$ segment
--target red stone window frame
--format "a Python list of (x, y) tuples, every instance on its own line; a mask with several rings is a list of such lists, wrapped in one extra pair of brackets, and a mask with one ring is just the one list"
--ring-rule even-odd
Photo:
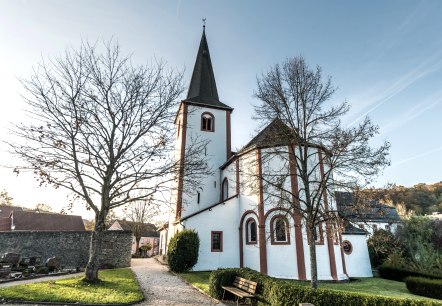
[(342, 247), (343, 251), (346, 255), (350, 255), (352, 253), (353, 249), (353, 247), (350, 241), (346, 240), (345, 239), (342, 243)]
[[(315, 234), (314, 232), (315, 238), (315, 244), (318, 245), (324, 245), (324, 232), (322, 223), (319, 223), (319, 224), (315, 226)], [(318, 231), (316, 234), (316, 230)], [(318, 236), (319, 234), (319, 238)]]
[(215, 130), (215, 118), (213, 114), (209, 112), (205, 112), (201, 114), (201, 131), (212, 132), (216, 131)]
[[(221, 231), (211, 231), (211, 252), (222, 252), (223, 250), (223, 232)], [(214, 243), (218, 243), (219, 245), (219, 247), (215, 247)], [(217, 239), (218, 241), (218, 242), (216, 241)]]
[[(256, 220), (253, 218), (251, 217), (247, 219), (246, 224), (246, 233), (245, 231), (246, 237), (246, 244), (248, 245), (252, 245), (257, 244), (257, 236), (258, 238), (257, 228), (258, 228)], [(255, 240), (252, 240), (252, 237), (251, 226), (253, 222), (255, 225)]]
[(339, 245), (339, 228), (337, 224), (336, 223), (332, 223), (331, 230), (332, 230), (332, 234), (334, 243), (334, 245)]
[[(274, 245), (290, 245), (290, 236), (289, 223), (287, 218), (283, 215), (274, 215), (271, 220), (270, 222), (271, 240), (271, 244)], [(277, 221), (281, 221), (284, 222), (285, 233), (286, 239), (285, 241), (278, 241), (276, 235), (276, 230), (275, 226)]]
[(222, 182), (221, 195), (221, 200), (223, 201), (229, 198), (229, 189), (228, 178), (227, 180), (226, 176)]

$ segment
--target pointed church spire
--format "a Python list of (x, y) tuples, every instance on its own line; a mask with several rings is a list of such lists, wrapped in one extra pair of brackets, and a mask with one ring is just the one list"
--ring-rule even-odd
[(204, 23), (202, 36), (196, 60), (190, 84), (187, 96), (187, 101), (195, 102), (201, 104), (231, 109), (230, 107), (219, 101), (217, 89), (214, 75), (211, 60), (208, 46), (205, 31), (205, 25)]

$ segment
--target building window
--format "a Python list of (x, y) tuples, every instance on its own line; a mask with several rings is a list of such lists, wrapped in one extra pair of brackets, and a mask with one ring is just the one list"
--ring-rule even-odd
[(290, 244), (289, 225), (288, 221), (286, 217), (281, 215), (277, 215), (272, 218), (270, 222), (271, 232), (271, 244)]
[(197, 192), (197, 204), (201, 203), (200, 202), (200, 192)]
[(373, 231), (373, 233), (377, 231), (378, 230), (377, 225), (373, 224), (375, 225), (372, 225)]
[(203, 131), (207, 131), (214, 132), (214, 116), (210, 113), (206, 112), (201, 115), (201, 130)]
[(181, 124), (181, 121), (178, 121), (177, 136), (178, 139), (180, 135)]
[(251, 218), (249, 218), (246, 223), (246, 244), (256, 244), (257, 242), (257, 227), (255, 219)]
[(351, 243), (347, 240), (345, 240), (344, 242), (343, 240), (342, 247), (345, 254), (350, 255), (352, 252), (353, 248)]
[(324, 244), (324, 238), (322, 224), (319, 224), (315, 226), (314, 235), (314, 239), (316, 244)]
[(221, 252), (223, 251), (222, 247), (223, 241), (223, 232), (221, 231), (212, 231), (211, 234), (211, 251), (214, 252)]
[(339, 226), (337, 224), (333, 223), (332, 224), (332, 229), (334, 241), (334, 244), (337, 245), (339, 244)]
[(222, 200), (226, 200), (228, 197), (228, 179), (226, 178), (224, 178), (222, 185)]

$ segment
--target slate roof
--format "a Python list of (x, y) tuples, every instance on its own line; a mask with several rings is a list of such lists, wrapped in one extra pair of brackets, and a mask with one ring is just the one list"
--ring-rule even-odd
[(260, 147), (264, 146), (268, 147), (272, 146), (287, 145), (288, 143), (288, 137), (292, 132), (290, 128), (280, 119), (275, 119), (260, 132), (247, 144), (243, 147), (242, 151), (246, 150), (253, 147)]
[(367, 233), (368, 232), (360, 228), (356, 227), (349, 222), (346, 222), (346, 224), (342, 233), (342, 234), (359, 235), (366, 235)]
[(24, 208), (20, 207), (5, 205), (0, 205), (0, 218), (9, 218), (11, 212), (14, 211), (23, 211), (23, 209)]
[[(150, 223), (144, 224), (144, 226), (143, 231), (141, 237), (159, 237), (160, 233), (156, 230), (156, 226)], [(121, 229), (127, 231), (132, 231), (136, 223), (134, 222), (123, 220), (115, 220), (111, 225), (115, 223), (116, 221), (120, 225)]]
[(337, 204), (338, 210), (339, 215), (344, 218), (348, 219), (355, 222), (362, 222), (367, 221), (382, 222), (389, 223), (400, 222), (400, 218), (395, 208), (381, 203), (373, 200), (367, 202), (363, 207), (359, 208), (354, 205), (353, 200), (353, 195), (349, 192), (335, 192), (335, 196)]
[(12, 231), (26, 231), (30, 230), (41, 231), (84, 231), (85, 229), (81, 216), (69, 215), (58, 214), (54, 213), (47, 213), (31, 211), (14, 211), (12, 214)]
[(232, 110), (232, 108), (220, 101), (218, 95), (210, 54), (204, 28), (194, 68), (187, 96), (186, 101), (193, 102), (199, 104), (217, 107)]

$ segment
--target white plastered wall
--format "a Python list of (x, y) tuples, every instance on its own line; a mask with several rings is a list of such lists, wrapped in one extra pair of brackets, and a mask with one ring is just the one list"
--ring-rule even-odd
[(369, 256), (367, 244), (366, 239), (366, 235), (342, 235), (342, 240), (345, 241), (346, 240), (350, 242), (352, 246), (352, 251), (350, 255), (344, 254), (346, 266), (347, 274), (351, 277), (373, 277)]

